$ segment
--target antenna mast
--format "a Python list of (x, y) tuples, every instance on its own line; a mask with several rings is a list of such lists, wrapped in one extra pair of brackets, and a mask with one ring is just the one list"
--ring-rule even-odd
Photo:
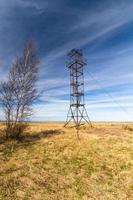
[(83, 71), (85, 64), (86, 66), (86, 61), (83, 56), (82, 51), (78, 49), (72, 49), (68, 54), (68, 59), (67, 66), (70, 71), (70, 105), (67, 116), (66, 122), (64, 126), (66, 127), (69, 123), (69, 122), (73, 121), (78, 132), (80, 126), (83, 125), (83, 121), (84, 121), (91, 125), (91, 122), (88, 115), (85, 107), (84, 94), (84, 75)]

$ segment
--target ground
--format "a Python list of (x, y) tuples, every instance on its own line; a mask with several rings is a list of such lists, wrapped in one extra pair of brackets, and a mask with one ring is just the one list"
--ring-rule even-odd
[[(11, 140), (6, 142), (1, 135), (0, 141), (0, 200), (132, 200), (133, 198), (133, 124), (109, 123), (94, 123), (92, 129), (88, 126), (82, 127), (79, 134), (79, 138), (77, 138), (76, 131), (72, 128), (63, 128), (63, 123), (31, 123), (24, 138), (20, 141)], [(3, 127), (1, 123), (1, 131)]]

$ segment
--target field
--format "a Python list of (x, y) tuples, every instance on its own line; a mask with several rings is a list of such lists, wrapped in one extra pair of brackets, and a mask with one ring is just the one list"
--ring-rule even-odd
[[(133, 198), (133, 124), (125, 124), (117, 123), (119, 124), (107, 123), (94, 123), (92, 129), (88, 126), (82, 127), (80, 131), (80, 138), (78, 139), (74, 128), (63, 128), (63, 123), (31, 123), (29, 128), (26, 134), (21, 141), (9, 140), (11, 141), (5, 141), (1, 132), (0, 142), (0, 200), (132, 200)], [(1, 131), (3, 127), (1, 123)]]

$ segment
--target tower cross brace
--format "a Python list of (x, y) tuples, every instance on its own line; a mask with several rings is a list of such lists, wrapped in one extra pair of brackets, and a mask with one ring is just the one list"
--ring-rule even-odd
[(83, 125), (83, 121), (84, 121), (91, 125), (91, 122), (88, 115), (85, 107), (84, 92), (84, 66), (86, 65), (86, 61), (83, 56), (82, 51), (78, 49), (72, 49), (68, 54), (68, 61), (67, 66), (70, 72), (70, 105), (67, 116), (65, 126), (64, 124), (65, 128), (72, 120), (74, 122), (76, 129), (79, 129), (80, 126)]

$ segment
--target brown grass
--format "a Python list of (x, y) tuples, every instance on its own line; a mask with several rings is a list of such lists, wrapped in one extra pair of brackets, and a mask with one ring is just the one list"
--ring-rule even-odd
[[(0, 200), (62, 200), (133, 200), (133, 133), (132, 131), (133, 125), (129, 124), (95, 123), (93, 128), (89, 128), (88, 126), (82, 127), (80, 133), (80, 139), (77, 139), (76, 133), (73, 128), (63, 128), (63, 123), (31, 123), (30, 128), (20, 142), (14, 140), (6, 141), (1, 136), (0, 147)], [(123, 128), (126, 126), (131, 128)]]

